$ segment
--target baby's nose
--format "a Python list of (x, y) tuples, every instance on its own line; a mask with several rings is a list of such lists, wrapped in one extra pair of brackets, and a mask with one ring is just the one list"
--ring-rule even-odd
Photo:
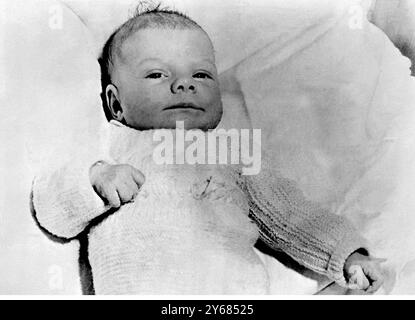
[(183, 93), (196, 93), (196, 85), (193, 79), (189, 78), (178, 78), (172, 83), (171, 88), (171, 92), (175, 94), (182, 92)]

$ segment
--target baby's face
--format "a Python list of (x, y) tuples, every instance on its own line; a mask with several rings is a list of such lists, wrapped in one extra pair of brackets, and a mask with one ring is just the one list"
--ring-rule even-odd
[(128, 126), (141, 130), (163, 128), (169, 129), (176, 127), (176, 121), (184, 121), (185, 129), (198, 129), (206, 130), (215, 128), (220, 121), (223, 112), (213, 48), (207, 35), (200, 30), (195, 29), (187, 30), (153, 29), (145, 29), (137, 32), (126, 40), (121, 48), (122, 54), (116, 59), (113, 76), (113, 82), (118, 90), (118, 99), (121, 103), (122, 113), (122, 118)]

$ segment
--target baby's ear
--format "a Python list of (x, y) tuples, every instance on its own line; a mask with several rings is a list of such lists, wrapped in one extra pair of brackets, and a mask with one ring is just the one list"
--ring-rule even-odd
[(118, 91), (116, 87), (111, 84), (107, 86), (106, 91), (106, 100), (108, 107), (110, 110), (113, 119), (117, 120), (121, 122), (124, 119), (123, 112), (120, 101), (119, 100)]

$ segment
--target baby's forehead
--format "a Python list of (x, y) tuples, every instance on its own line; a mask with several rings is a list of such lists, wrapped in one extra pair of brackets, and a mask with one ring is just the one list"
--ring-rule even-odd
[(149, 28), (136, 31), (123, 41), (117, 44), (117, 54), (123, 63), (133, 62), (132, 63), (142, 60), (155, 59), (170, 61), (174, 61), (185, 58), (191, 60), (210, 61), (210, 63), (215, 64), (215, 57), (213, 45), (207, 34), (201, 29), (196, 28), (188, 29)]

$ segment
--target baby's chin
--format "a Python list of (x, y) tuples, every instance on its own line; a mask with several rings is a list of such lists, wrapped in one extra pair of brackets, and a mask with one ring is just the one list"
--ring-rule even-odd
[(220, 121), (221, 120), (213, 120), (191, 119), (183, 117), (185, 118), (180, 118), (170, 119), (167, 121), (165, 121), (154, 123), (139, 124), (135, 123), (126, 123), (126, 125), (134, 129), (142, 131), (146, 130), (167, 129), (174, 129), (178, 128), (188, 130), (199, 130), (206, 131), (216, 129)]
[(197, 119), (195, 119), (178, 118), (168, 122), (168, 124), (160, 126), (159, 129), (164, 129), (162, 128), (170, 129), (181, 128), (187, 130), (198, 130), (207, 131), (213, 129), (214, 129), (218, 126), (219, 122), (219, 121), (205, 121)]

